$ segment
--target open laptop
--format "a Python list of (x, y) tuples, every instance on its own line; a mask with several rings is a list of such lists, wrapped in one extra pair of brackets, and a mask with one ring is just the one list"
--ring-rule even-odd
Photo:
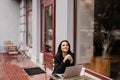
[(82, 68), (79, 66), (72, 66), (70, 67), (66, 67), (64, 74), (56, 74), (57, 76), (63, 78), (67, 78), (77, 76), (79, 76)]

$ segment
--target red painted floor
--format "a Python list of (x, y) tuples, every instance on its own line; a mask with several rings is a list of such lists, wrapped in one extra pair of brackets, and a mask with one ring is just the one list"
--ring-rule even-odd
[(29, 76), (24, 70), (24, 68), (27, 68), (38, 67), (36, 64), (32, 63), (30, 59), (27, 57), (26, 57), (23, 59), (22, 60), (18, 59), (21, 55), (10, 55), (6, 53), (0, 53), (0, 80), (49, 80), (49, 75), (46, 73), (40, 74)]

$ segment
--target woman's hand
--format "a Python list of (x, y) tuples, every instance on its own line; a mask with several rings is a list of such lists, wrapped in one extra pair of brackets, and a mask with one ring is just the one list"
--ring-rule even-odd
[(69, 63), (73, 63), (73, 59), (71, 55), (69, 54), (67, 54), (64, 58), (63, 62), (66, 62), (64, 61), (68, 60), (71, 62)]

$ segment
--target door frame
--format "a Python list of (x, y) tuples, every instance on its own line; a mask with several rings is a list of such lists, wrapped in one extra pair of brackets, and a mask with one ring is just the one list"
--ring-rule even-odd
[[(44, 62), (53, 62), (53, 58), (55, 54), (55, 11), (54, 0), (48, 0), (43, 3), (44, 11), (44, 44), (45, 42), (44, 47)], [(52, 10), (52, 16), (53, 14), (52, 19), (52, 30), (53, 28), (52, 33), (52, 50), (51, 54), (49, 54), (46, 52), (45, 51), (46, 46), (45, 48), (46, 42), (45, 43), (46, 39), (46, 36), (45, 38), (46, 34), (45, 35), (46, 31), (46, 7), (50, 6), (51, 4), (53, 9)]]

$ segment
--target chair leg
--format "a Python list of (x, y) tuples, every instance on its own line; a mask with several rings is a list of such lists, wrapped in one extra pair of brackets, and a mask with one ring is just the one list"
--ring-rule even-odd
[(22, 60), (26, 58), (27, 57), (27, 53), (23, 51), (22, 50), (20, 57), (19, 56), (18, 61), (21, 59)]

